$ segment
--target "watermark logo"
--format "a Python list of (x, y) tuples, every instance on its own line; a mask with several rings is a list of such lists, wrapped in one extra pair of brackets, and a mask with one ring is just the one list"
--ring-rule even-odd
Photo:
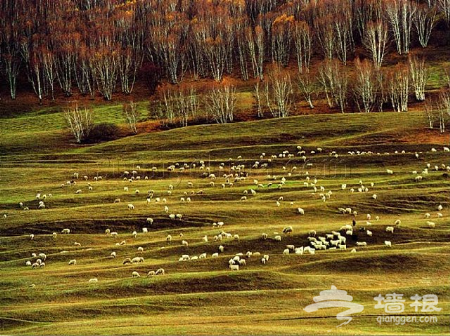
[[(376, 309), (384, 309), (385, 314), (394, 314), (403, 313), (405, 310), (405, 299), (403, 299), (403, 294), (392, 293), (385, 296), (380, 294), (373, 299), (378, 303), (373, 307)], [(418, 313), (420, 308), (420, 313), (427, 313), (438, 312), (442, 310), (442, 308), (435, 307), (438, 305), (438, 297), (434, 294), (426, 294), (422, 296), (416, 294), (409, 298), (414, 302), (408, 305), (414, 308), (414, 312)], [(437, 316), (407, 316), (403, 315), (399, 316), (391, 315), (381, 315), (377, 317), (377, 321), (380, 325), (383, 323), (391, 323), (396, 325), (408, 323), (437, 323), (438, 319)]]
[(363, 305), (351, 302), (353, 300), (353, 296), (347, 295), (347, 291), (339, 290), (334, 286), (332, 285), (330, 290), (327, 290), (320, 292), (320, 296), (317, 296), (312, 299), (317, 303), (308, 305), (303, 309), (308, 313), (316, 311), (323, 308), (349, 308), (344, 311), (337, 314), (336, 317), (339, 320), (343, 320), (346, 321), (336, 327), (340, 327), (351, 322), (352, 317), (347, 315), (349, 315), (362, 312), (365, 309)]

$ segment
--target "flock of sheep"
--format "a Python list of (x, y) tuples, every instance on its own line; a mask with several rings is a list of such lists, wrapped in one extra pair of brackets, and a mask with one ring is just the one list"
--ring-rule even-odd
[[(161, 248), (172, 247), (176, 243), (173, 237), (179, 236), (179, 245), (187, 251), (172, 261), (187, 262), (224, 256), (227, 261), (222, 264), (234, 272), (247, 265), (250, 260), (256, 260), (261, 265), (266, 265), (271, 257), (263, 242), (269, 240), (277, 244), (270, 252), (281, 255), (314, 255), (318, 251), (347, 251), (349, 246), (351, 254), (369, 246), (364, 237), (374, 237), (377, 230), (389, 235), (393, 238), (384, 240), (384, 247), (393, 247), (396, 232), (401, 226), (401, 218), (381, 225), (382, 219), (379, 214), (372, 219), (372, 214), (360, 214), (352, 205), (335, 209), (348, 223), (329, 232), (317, 232), (317, 228), (304, 223), (302, 218), (308, 213), (308, 207), (297, 205), (305, 195), (319, 207), (346, 193), (361, 193), (366, 201), (376, 203), (379, 197), (376, 183), (361, 180), (357, 183), (340, 179), (339, 183), (331, 185), (325, 177), (322, 181), (314, 173), (314, 157), (318, 155), (335, 159), (344, 156), (410, 155), (411, 160), (417, 160), (417, 170), (411, 171), (411, 183), (421, 182), (433, 172), (450, 173), (450, 167), (446, 153), (450, 151), (448, 147), (443, 147), (442, 164), (420, 163), (423, 153), (400, 151), (393, 153), (376, 153), (369, 151), (349, 151), (340, 155), (335, 151), (327, 152), (320, 147), (307, 151), (298, 145), (294, 151), (285, 150), (271, 155), (262, 152), (256, 160), (245, 160), (240, 156), (227, 162), (221, 162), (214, 166), (204, 161), (171, 164), (166, 168), (169, 184), (171, 173), (180, 173), (191, 178), (176, 185), (168, 184), (165, 189), (142, 192), (133, 186), (139, 180), (141, 187), (145, 180), (150, 185), (153, 179), (149, 174), (161, 171), (156, 166), (144, 171), (139, 165), (132, 171), (124, 171), (117, 184), (126, 196), (132, 194), (137, 201), (124, 204), (119, 197), (114, 199), (115, 206), (120, 207), (129, 214), (138, 210), (146, 212), (151, 217), (139, 218), (141, 231), (118, 232), (108, 228), (103, 233), (112, 238), (110, 245), (111, 249), (129, 244), (129, 239), (161, 234), (153, 228), (157, 222), (173, 221), (174, 227), (190, 216), (175, 210), (182, 204), (201, 204), (202, 197), (213, 191), (217, 194), (228, 193), (237, 202), (247, 203), (267, 190), (276, 191), (271, 199), (273, 211), (282, 206), (285, 214), (297, 214), (298, 225), (281, 227), (270, 235), (262, 231), (259, 240), (260, 251), (245, 251), (227, 254), (227, 245), (232, 243), (236, 250), (240, 241), (250, 238), (241, 229), (239, 233), (225, 231), (223, 218), (204, 227), (210, 233), (213, 228), (216, 233), (211, 235), (201, 233), (191, 241), (174, 231), (159, 238)], [(102, 176), (89, 177), (76, 172), (70, 174), (70, 180), (60, 184), (63, 193), (73, 193), (77, 195), (102, 189), (101, 182), (109, 178)], [(24, 210), (47, 211), (47, 200), (55, 197), (52, 193), (45, 194), (41, 191), (36, 194), (35, 201), (20, 202), (19, 207)], [(438, 220), (444, 217), (442, 204), (430, 204), (428, 212), (422, 215), (425, 223), (431, 230), (439, 226)], [(41, 252), (32, 254), (25, 264), (33, 268), (42, 268), (51, 261), (51, 256)], [(194, 255), (187, 254), (192, 243), (196, 246), (212, 246), (217, 250), (212, 253), (204, 252)], [(122, 265), (139, 265), (145, 263), (144, 256), (123, 256)], [(70, 235), (77, 232), (77, 227), (71, 227), (52, 234), (56, 244), (59, 234)], [(303, 189), (297, 198), (293, 197), (288, 185), (294, 182)], [(147, 272), (148, 277), (167, 274), (162, 267)], [(69, 258), (66, 264), (76, 267), (83, 261)], [(387, 168), (385, 173), (388, 177), (399, 173), (396, 168)], [(297, 244), (284, 244), (285, 237), (296, 237)], [(38, 242), (39, 234), (31, 232), (28, 239)], [(139, 245), (136, 251), (139, 255), (148, 249)], [(130, 277), (139, 278), (141, 273), (134, 269)], [(108, 257), (114, 259), (118, 257), (117, 251), (112, 251)], [(87, 281), (93, 283), (98, 282), (98, 278), (92, 278)], [(81, 243), (74, 241), (72, 246), (81, 247)], [(438, 154), (434, 147), (430, 152)], [(239, 230), (239, 226), (233, 226), (234, 230)], [(239, 204), (234, 211), (239, 212)]]

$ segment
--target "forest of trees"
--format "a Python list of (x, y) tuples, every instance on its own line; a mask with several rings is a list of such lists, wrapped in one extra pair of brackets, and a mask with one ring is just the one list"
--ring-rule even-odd
[[(349, 101), (360, 111), (382, 110), (383, 104), (389, 103), (395, 111), (407, 111), (408, 95), (412, 93), (418, 101), (424, 101), (427, 70), (425, 57), (410, 52), (412, 47), (419, 49), (425, 48), (435, 35), (441, 44), (450, 44), (450, 0), (175, 0), (1, 0), (0, 7), (0, 79), (8, 89), (11, 99), (16, 99), (18, 78), (26, 78), (38, 99), (52, 99), (57, 92), (69, 97), (75, 92), (88, 96), (99, 94), (107, 100), (111, 100), (115, 91), (130, 95), (138, 78), (152, 87), (161, 79), (171, 84), (182, 84), (184, 78), (198, 79), (205, 78), (220, 83), (225, 76), (233, 76), (243, 81), (258, 79), (253, 91), (259, 115), (269, 111), (274, 117), (288, 116), (294, 90), (313, 109), (314, 97), (318, 90), (324, 95), (329, 106), (344, 111)], [(160, 105), (166, 114), (176, 110), (185, 125), (191, 114), (198, 110), (198, 101), (192, 97), (193, 88), (182, 88), (176, 92), (168, 90), (160, 93)], [(213, 113), (217, 122), (233, 121), (230, 110), (234, 109), (234, 88), (224, 84), (206, 93), (203, 105)], [(383, 64), (388, 51), (402, 55), (400, 64), (383, 69)]]

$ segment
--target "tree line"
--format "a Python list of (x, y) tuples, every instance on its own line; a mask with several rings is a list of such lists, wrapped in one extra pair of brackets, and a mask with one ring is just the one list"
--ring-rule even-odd
[[(265, 79), (268, 64), (275, 63), (284, 67), (294, 61), (300, 74), (308, 73), (313, 57), (323, 59), (324, 63), (333, 64), (335, 59), (344, 65), (362, 48), (376, 70), (381, 67), (389, 45), (400, 54), (408, 54), (412, 45), (427, 46), (433, 31), (437, 25), (448, 27), (450, 20), (450, 0), (291, 0), (132, 0), (3, 0), (0, 4), (0, 59), (2, 79), (7, 82), (11, 98), (16, 99), (17, 78), (21, 73), (25, 76), (39, 100), (49, 97), (53, 98), (57, 87), (68, 97), (77, 89), (83, 95), (94, 96), (97, 92), (109, 101), (117, 90), (127, 95), (133, 91), (137, 76), (150, 77), (158, 73), (170, 83), (178, 84), (188, 75), (195, 78), (210, 78), (220, 82), (225, 75), (236, 75), (245, 81), (251, 78)], [(327, 88), (327, 100), (341, 106), (340, 98), (333, 96), (330, 79), (332, 69), (327, 65), (319, 77)]]

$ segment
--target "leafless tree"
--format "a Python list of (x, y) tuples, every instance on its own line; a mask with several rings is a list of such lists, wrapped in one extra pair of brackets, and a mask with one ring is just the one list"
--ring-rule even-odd
[(226, 84), (211, 89), (205, 96), (205, 107), (210, 115), (211, 115), (216, 122), (221, 124), (231, 122), (233, 121), (234, 117), (236, 98), (236, 87)]
[(293, 91), (291, 79), (289, 73), (278, 66), (276, 64), (268, 74), (265, 84), (264, 91), (265, 102), (269, 110), (274, 117), (278, 117), (280, 118), (289, 116), (292, 104), (293, 96)]
[(416, 4), (409, 0), (385, 0), (384, 4), (385, 6), (385, 12), (388, 20), (390, 24), (391, 28), (397, 48), (397, 52), (400, 54), (408, 54), (410, 46), (411, 41), (411, 37), (412, 23), (413, 17), (416, 10)]
[(260, 86), (260, 82), (259, 81), (255, 84), (254, 88), (253, 95), (256, 102), (257, 114), (258, 117), (261, 118), (264, 116), (262, 107), (261, 90)]
[(408, 109), (409, 82), (410, 75), (408, 67), (402, 64), (398, 64), (396, 67), (389, 72), (387, 80), (389, 97), (394, 111), (401, 112), (406, 112)]
[(67, 124), (70, 130), (74, 136), (77, 143), (79, 143), (88, 137), (90, 132), (94, 125), (93, 121), (94, 117), (92, 110), (86, 108), (82, 109), (79, 108), (77, 104), (73, 108), (69, 108), (64, 112), (64, 116)]
[(346, 68), (336, 59), (331, 60), (326, 60), (320, 65), (319, 70), (319, 81), (323, 88), (326, 95), (327, 100), (330, 107), (338, 106), (343, 114), (347, 103), (348, 81), (348, 76)]
[(421, 101), (425, 101), (425, 88), (428, 78), (428, 69), (426, 65), (425, 58), (423, 57), (419, 57), (415, 55), (409, 55), (408, 60), (409, 69), (409, 73), (411, 77), (411, 84), (414, 91), (416, 100)]
[(126, 119), (131, 130), (134, 134), (138, 134), (137, 127), (137, 123), (140, 117), (140, 112), (137, 107), (137, 104), (132, 101), (128, 103), (123, 104), (123, 113)]
[(299, 73), (303, 73), (304, 69), (309, 69), (310, 65), (311, 56), (312, 50), (312, 33), (310, 28), (308, 24), (304, 21), (297, 21), (294, 26), (293, 35)]
[(375, 106), (377, 97), (377, 90), (376, 69), (372, 62), (371, 62), (366, 59), (362, 61), (358, 58), (354, 61), (355, 65), (355, 78), (353, 88), (353, 94), (354, 94), (356, 103), (360, 111), (371, 112)]
[(429, 39), (430, 39), (431, 33), (436, 24), (437, 20), (437, 10), (436, 6), (429, 7), (427, 4), (418, 4), (417, 9), (414, 14), (413, 19), (413, 23), (418, 36), (419, 42), (423, 48), (427, 47)]
[(111, 100), (114, 91), (116, 87), (119, 71), (120, 51), (104, 47), (100, 49), (93, 53), (91, 60), (91, 64), (93, 71), (94, 77), (96, 81), (97, 87), (99, 91), (106, 100)]
[(429, 128), (429, 129), (433, 129), (434, 128), (435, 112), (433, 104), (431, 102), (427, 102), (426, 104), (425, 102), (425, 110), (427, 117)]
[(366, 27), (365, 34), (363, 40), (363, 44), (369, 52), (374, 63), (377, 68), (380, 68), (387, 50), (387, 47), (389, 39), (389, 33), (387, 25), (381, 20), (376, 21), (372, 21), (368, 22)]
[(439, 108), (438, 112), (439, 126), (440, 132), (443, 133), (445, 132), (446, 124), (446, 118), (450, 116), (450, 92), (448, 91), (442, 91), (439, 96), (440, 105)]
[(450, 25), (450, 0), (437, 0), (440, 12), (442, 13), (448, 25), (449, 23)]
[(315, 108), (314, 107), (313, 100), (313, 96), (317, 90), (317, 84), (314, 76), (309, 69), (301, 73), (299, 73), (298, 78), (297, 84), (300, 92), (311, 109)]

